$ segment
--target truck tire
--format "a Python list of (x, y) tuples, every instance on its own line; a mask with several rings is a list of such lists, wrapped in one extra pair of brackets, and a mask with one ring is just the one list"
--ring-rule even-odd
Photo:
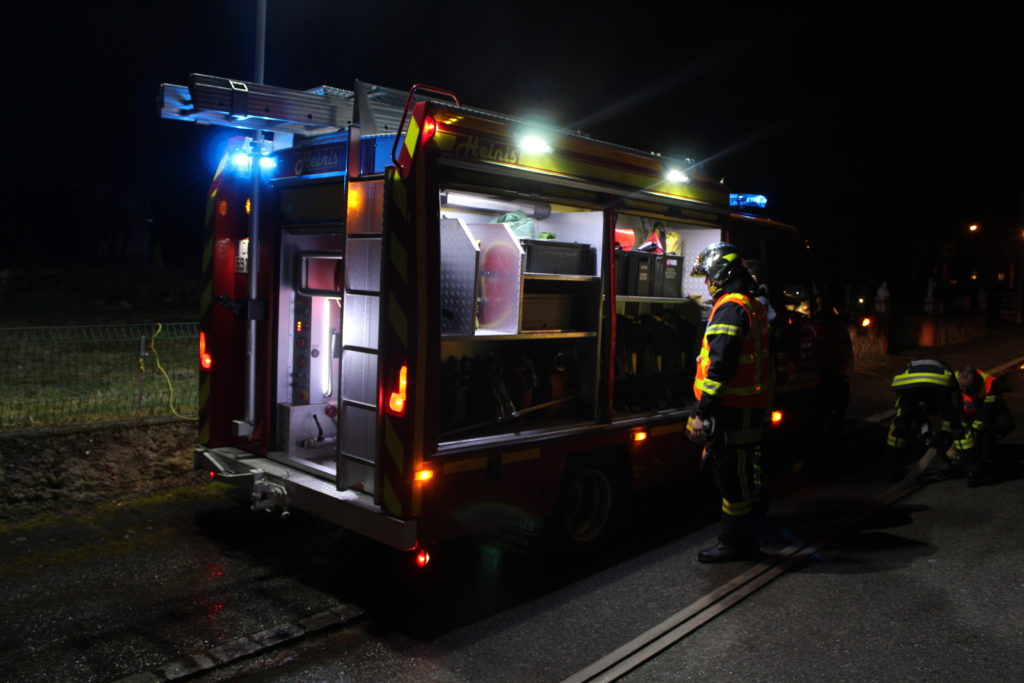
[(622, 470), (611, 457), (581, 455), (570, 461), (567, 465), (555, 511), (548, 519), (545, 526), (549, 543), (554, 551), (574, 554), (597, 552), (606, 548), (621, 530), (627, 514), (628, 502), (628, 490)]
[(840, 467), (841, 443), (850, 394), (849, 383), (845, 378), (832, 378), (824, 382), (819, 390), (816, 402), (818, 408), (817, 417), (805, 434), (802, 445), (804, 456), (805, 467), (820, 473), (832, 472)]

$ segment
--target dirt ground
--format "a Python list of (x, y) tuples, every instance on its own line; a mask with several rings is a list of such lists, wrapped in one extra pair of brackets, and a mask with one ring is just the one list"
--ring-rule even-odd
[(152, 419), (118, 423), (46, 429), (0, 434), (0, 523), (16, 523), (41, 515), (73, 512), (79, 508), (132, 498), (184, 486), (201, 485), (201, 481), (193, 469), (192, 451), (197, 439), (196, 423), (177, 419)]

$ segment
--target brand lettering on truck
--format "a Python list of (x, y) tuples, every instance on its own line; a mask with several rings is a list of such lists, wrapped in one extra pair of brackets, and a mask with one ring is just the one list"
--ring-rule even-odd
[(338, 170), (339, 157), (336, 150), (311, 150), (295, 161), (294, 174), (299, 175), (312, 174)]
[(519, 153), (513, 146), (485, 141), (475, 136), (471, 137), (455, 146), (454, 153), (459, 156), (511, 164), (519, 164)]

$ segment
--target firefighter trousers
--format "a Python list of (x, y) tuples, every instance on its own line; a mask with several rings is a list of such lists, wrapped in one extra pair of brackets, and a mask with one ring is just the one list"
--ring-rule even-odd
[(762, 498), (761, 442), (763, 437), (765, 411), (722, 406), (714, 411), (715, 429), (707, 446), (706, 456), (710, 463), (717, 486), (722, 497), (720, 541), (723, 545), (746, 549), (757, 548), (759, 531), (766, 513), (766, 500)]

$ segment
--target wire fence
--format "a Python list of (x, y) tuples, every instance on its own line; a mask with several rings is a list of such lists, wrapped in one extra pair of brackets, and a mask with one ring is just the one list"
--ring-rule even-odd
[(198, 322), (57, 327), (0, 328), (0, 431), (146, 417), (175, 415), (194, 418), (197, 410), (198, 370)]

